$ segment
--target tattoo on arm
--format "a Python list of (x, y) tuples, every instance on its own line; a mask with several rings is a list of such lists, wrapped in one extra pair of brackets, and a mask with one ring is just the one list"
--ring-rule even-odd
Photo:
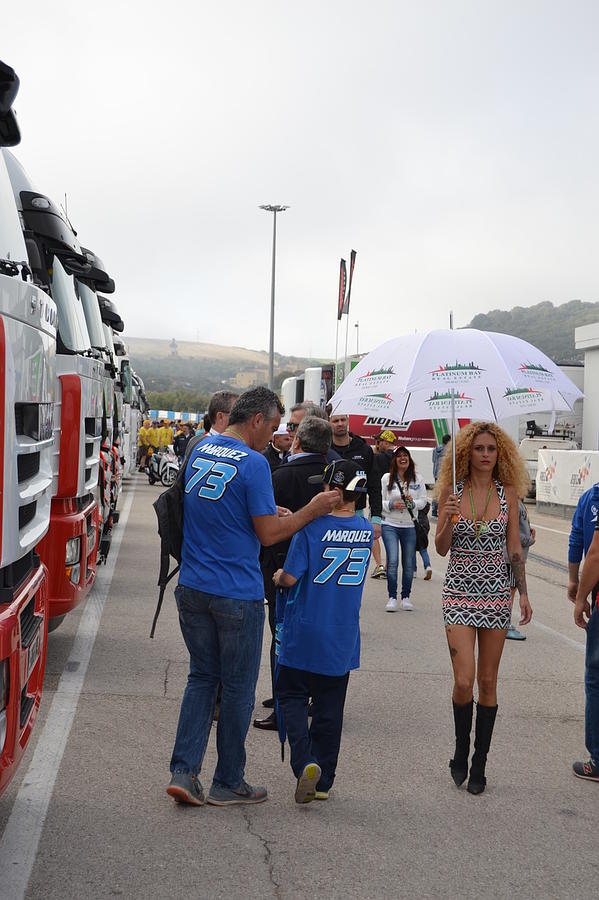
[(520, 595), (527, 594), (527, 588), (525, 572), (525, 562), (523, 556), (520, 552), (512, 553), (511, 560), (511, 564), (514, 577), (515, 583)]
[(450, 654), (452, 658), (456, 658), (454, 657), (457, 656), (458, 650), (457, 652), (457, 648), (450, 646)]

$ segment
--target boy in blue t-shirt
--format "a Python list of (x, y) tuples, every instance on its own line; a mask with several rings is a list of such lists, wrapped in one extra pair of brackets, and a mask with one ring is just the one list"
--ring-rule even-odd
[[(295, 801), (302, 804), (317, 799), (326, 800), (334, 780), (340, 744), (345, 700), (350, 669), (359, 668), (360, 652), (359, 614), (364, 581), (371, 555), (373, 528), (365, 517), (354, 514), (357, 495), (367, 492), (367, 476), (353, 461), (340, 459), (329, 464), (322, 475), (309, 477), (310, 482), (324, 482), (324, 491), (339, 491), (340, 503), (333, 513), (309, 524), (294, 536), (283, 569), (277, 570), (273, 579), (277, 587), (289, 588), (281, 635), (275, 691), (280, 714), (286, 730), (291, 750), (291, 765), (297, 780)], [(313, 704), (312, 724), (308, 729), (308, 704), (311, 697)]]

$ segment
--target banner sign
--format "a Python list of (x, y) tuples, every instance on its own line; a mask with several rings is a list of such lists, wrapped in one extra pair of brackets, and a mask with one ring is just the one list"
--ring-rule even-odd
[(582, 494), (588, 490), (594, 483), (599, 482), (599, 451), (556, 450), (540, 449), (538, 455), (538, 465), (536, 479), (536, 496), (537, 502), (575, 507)]
[(350, 262), (349, 280), (347, 294), (343, 307), (342, 311), (345, 315), (349, 313), (349, 309), (351, 292), (353, 275), (355, 263), (356, 255), (356, 251), (351, 249)]
[(338, 320), (340, 320), (344, 311), (345, 301), (346, 279), (346, 261), (341, 258), (340, 263), (339, 290), (338, 295)]

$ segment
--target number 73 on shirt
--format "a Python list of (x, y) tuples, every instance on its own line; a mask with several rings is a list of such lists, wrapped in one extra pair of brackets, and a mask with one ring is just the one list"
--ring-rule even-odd
[(330, 560), (329, 564), (325, 566), (313, 580), (314, 584), (325, 584), (336, 576), (336, 583), (341, 586), (346, 585), (356, 586), (362, 584), (365, 577), (371, 553), (369, 548), (326, 547), (322, 554), (323, 560)]

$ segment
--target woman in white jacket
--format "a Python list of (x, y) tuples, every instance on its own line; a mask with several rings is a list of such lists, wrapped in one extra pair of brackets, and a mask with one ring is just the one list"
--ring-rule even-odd
[(385, 609), (390, 612), (396, 611), (398, 607), (397, 595), (398, 579), (399, 547), (401, 546), (402, 577), (401, 584), (401, 608), (405, 610), (413, 610), (410, 595), (415, 566), (416, 532), (414, 521), (427, 502), (426, 488), (423, 480), (416, 475), (414, 462), (407, 448), (400, 446), (394, 451), (389, 473), (382, 476), (382, 536), (387, 558), (387, 578), (389, 599)]

